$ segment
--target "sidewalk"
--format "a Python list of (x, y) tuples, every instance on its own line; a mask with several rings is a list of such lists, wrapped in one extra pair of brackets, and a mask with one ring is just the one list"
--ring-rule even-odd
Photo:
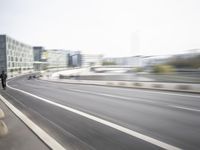
[(1, 120), (3, 120), (4, 121), (8, 128), (8, 134), (1, 137), (0, 138), (0, 149), (3, 150), (47, 150), (49, 149), (33, 132), (17, 117), (15, 115), (0, 99), (0, 108), (4, 111), (5, 115), (5, 118)]

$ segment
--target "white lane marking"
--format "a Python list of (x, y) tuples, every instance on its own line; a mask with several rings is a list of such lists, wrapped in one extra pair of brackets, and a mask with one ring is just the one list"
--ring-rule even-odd
[(179, 148), (174, 146), (158, 140), (153, 138), (137, 132), (121, 126), (105, 120), (94, 116), (83, 112), (72, 108), (67, 106), (62, 105), (58, 103), (52, 101), (38, 96), (25, 91), (8, 86), (8, 87), (12, 89), (23, 93), (33, 97), (41, 100), (48, 103), (64, 109), (71, 112), (75, 113), (79, 115), (87, 118), (100, 123), (110, 127), (118, 130), (122, 132), (132, 136), (140, 139), (155, 145), (165, 149), (172, 150), (182, 150)]
[(185, 94), (171, 93), (163, 91), (162, 92), (156, 91), (155, 92), (153, 91), (142, 90), (142, 91), (138, 89), (133, 89), (141, 92), (143, 92), (157, 94), (169, 95), (176, 96), (187, 97), (200, 98), (200, 95), (191, 95), (187, 94), (183, 93)]
[[(172, 92), (160, 91), (150, 91), (147, 89), (141, 89), (127, 88), (128, 89), (122, 88), (123, 90), (134, 91), (132, 90), (136, 91), (148, 93), (157, 94), (169, 95), (176, 96), (187, 97), (200, 98), (200, 94), (199, 96), (198, 93), (195, 95), (187, 94), (182, 92), (181, 94), (176, 93), (172, 93), (173, 91)], [(46, 80), (40, 80), (41, 83), (42, 81), (45, 82), (45, 81), (48, 82), (55, 84), (59, 82), (59, 83), (66, 84), (66, 83), (68, 84), (72, 84), (74, 83), (69, 83), (61, 81), (56, 81), (48, 80), (44, 79)], [(89, 85), (87, 86), (93, 85), (91, 86), (95, 85), (91, 83), (92, 84), (88, 84), (80, 83), (86, 85), (86, 86)], [(116, 87), (112, 86), (114, 87), (109, 87), (112, 88), (119, 88), (121, 87)], [(98, 86), (100, 85), (94, 84), (97, 86)]]
[(176, 108), (186, 110), (198, 112), (200, 112), (200, 109), (190, 108), (184, 106), (172, 105), (167, 105), (174, 108)]
[(36, 124), (32, 121), (25, 115), (19, 110), (15, 107), (2, 96), (0, 94), (0, 99), (17, 115), (33, 132), (45, 143), (52, 149), (55, 150), (66, 150), (63, 146), (59, 144), (59, 143), (43, 130)]
[[(66, 90), (77, 92), (90, 94), (102, 96), (108, 97), (121, 99), (128, 100), (136, 101), (140, 102), (141, 101), (151, 103), (157, 104), (159, 103), (160, 105), (160, 102), (148, 100), (141, 100), (143, 99), (139, 100), (136, 100), (130, 97), (126, 97), (113, 95), (101, 93), (94, 92), (82, 90), (72, 89), (68, 89)], [(173, 105), (168, 105), (166, 104), (165, 106), (176, 108), (187, 110), (193, 111), (200, 112), (200, 110), (195, 108), (191, 108), (183, 106)]]
[[(145, 100), (139, 97), (137, 97), (135, 98), (141, 99), (139, 100), (134, 99), (135, 97), (131, 98), (132, 97), (127, 97), (114, 95), (105, 93), (100, 93), (89, 91), (77, 89), (69, 89), (65, 88), (66, 90), (74, 92), (78, 92), (82, 93), (91, 94), (95, 95), (108, 97), (113, 98), (121, 99), (125, 100), (132, 101), (144, 102), (154, 104), (159, 104), (157, 103), (161, 104), (161, 102), (154, 101), (150, 100)], [(191, 108), (183, 106), (173, 105), (169, 105), (165, 103), (162, 102), (162, 104), (166, 104), (165, 106), (171, 107), (173, 108), (177, 108), (185, 110), (193, 111), (198, 112), (200, 112), (200, 110), (195, 108)], [(153, 92), (156, 93), (158, 92)], [(41, 80), (40, 82), (42, 82)], [(53, 84), (55, 84), (54, 82)]]
[(77, 92), (91, 94), (95, 95), (108, 97), (113, 98), (121, 99), (126, 100), (137, 101), (141, 102), (140, 101), (151, 103), (157, 103), (157, 102), (149, 100), (144, 100), (140, 98), (137, 98), (141, 100), (135, 100), (134, 98), (121, 96), (114, 95), (110, 94), (102, 93), (93, 92), (84, 90), (72, 89), (68, 89), (66, 90)]
[[(78, 138), (76, 137), (72, 134), (69, 132), (68, 132), (60, 126), (47, 118), (42, 115), (38, 112), (31, 108), (30, 107), (31, 110), (45, 120), (46, 120), (53, 125), (58, 128), (63, 132), (66, 134), (69, 134), (73, 137)], [(12, 95), (5, 92), (4, 93), (11, 97), (18, 103), (19, 103), (25, 107), (28, 107), (26, 105), (19, 101)], [(89, 145), (89, 144), (85, 142), (80, 139), (77, 139), (92, 149), (94, 149), (94, 148), (90, 146), (92, 145)]]

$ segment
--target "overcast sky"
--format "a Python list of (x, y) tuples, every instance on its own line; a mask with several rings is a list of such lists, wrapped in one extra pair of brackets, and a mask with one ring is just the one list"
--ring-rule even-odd
[(143, 55), (162, 55), (176, 53), (180, 53), (188, 49), (200, 48), (200, 0), (0, 0), (0, 34), (7, 34), (16, 39), (31, 45), (34, 46), (43, 46), (46, 48), (61, 48), (75, 50), (81, 50), (86, 53), (94, 53), (103, 54), (106, 56), (126, 56), (142, 54)]

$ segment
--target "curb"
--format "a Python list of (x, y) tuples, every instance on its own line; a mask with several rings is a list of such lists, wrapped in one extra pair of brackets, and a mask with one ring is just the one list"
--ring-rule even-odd
[[(55, 150), (66, 150), (66, 149), (45, 131), (32, 121), (24, 114), (18, 109), (2, 96), (0, 94), (0, 100), (15, 114), (29, 129), (45, 143), (50, 149)], [(3, 135), (7, 134), (8, 130), (8, 129), (4, 122), (0, 120), (0, 136)]]

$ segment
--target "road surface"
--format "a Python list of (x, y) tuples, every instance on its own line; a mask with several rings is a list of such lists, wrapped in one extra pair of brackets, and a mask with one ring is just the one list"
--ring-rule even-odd
[[(26, 77), (19, 77), (10, 81), (8, 85), (13, 88), (22, 90), (40, 97), (41, 98), (34, 97), (28, 94), (8, 88), (6, 91), (0, 90), (0, 94), (7, 99), (56, 140), (67, 149), (95, 150), (133, 150), (146, 149), (151, 150), (164, 149), (166, 145), (168, 149), (176, 148), (194, 150), (200, 149), (200, 95), (194, 94), (156, 91), (133, 89), (86, 85), (60, 83), (56, 83), (34, 79), (28, 81)], [(72, 112), (75, 110), (79, 112)], [(49, 101), (53, 102), (52, 105)], [(81, 113), (85, 113), (83, 116)]]

